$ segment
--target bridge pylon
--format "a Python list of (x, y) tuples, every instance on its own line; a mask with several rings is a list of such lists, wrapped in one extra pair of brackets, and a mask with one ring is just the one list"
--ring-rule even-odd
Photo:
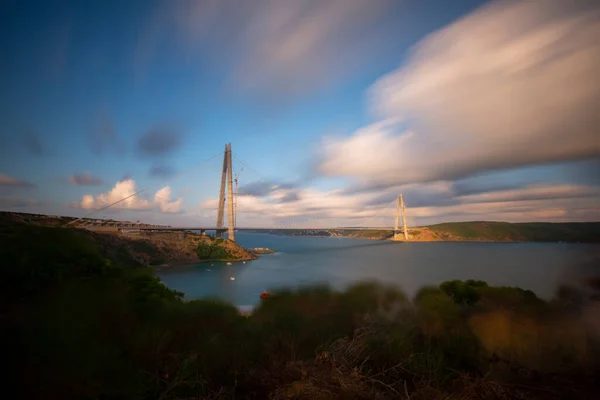
[(400, 213), (402, 214), (403, 230), (402, 228), (403, 233), (404, 241), (408, 241), (409, 240), (408, 236), (407, 229), (405, 214), (405, 207), (402, 194), (400, 194), (398, 198), (395, 219), (394, 231), (393, 240), (400, 241), (401, 239), (398, 232), (399, 230), (399, 219)]
[[(228, 238), (233, 241), (235, 241), (234, 201), (233, 197), (232, 166), (232, 158), (231, 145), (229, 142), (225, 147), (222, 173), (218, 208), (217, 223), (217, 228), (223, 228), (224, 226), (225, 200), (227, 200), (228, 206)], [(217, 231), (216, 236), (221, 238), (221, 232)], [(225, 191), (227, 185), (227, 195), (225, 198)]]

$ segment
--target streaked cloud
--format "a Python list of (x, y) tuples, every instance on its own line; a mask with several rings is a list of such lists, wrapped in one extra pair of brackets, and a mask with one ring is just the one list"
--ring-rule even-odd
[(270, 194), (278, 190), (283, 189), (293, 189), (297, 186), (295, 184), (272, 181), (260, 180), (262, 181), (251, 182), (247, 184), (240, 186), (238, 194), (241, 196), (265, 196)]
[(165, 38), (175, 36), (188, 60), (200, 59), (204, 64), (209, 63), (216, 69), (225, 71), (232, 88), (239, 92), (249, 92), (255, 96), (280, 99), (301, 96), (312, 90), (326, 88), (336, 83), (344, 76), (354, 73), (357, 69), (368, 65), (376, 56), (385, 54), (385, 45), (394, 36), (385, 34), (386, 29), (398, 27), (392, 21), (396, 14), (391, 11), (403, 2), (388, 0), (312, 0), (290, 1), (257, 0), (251, 2), (199, 0), (190, 2), (164, 2), (148, 20), (145, 28), (142, 32), (135, 54), (135, 64), (139, 70), (152, 61)]
[[(393, 226), (397, 195), (403, 193), (407, 208), (408, 224), (414, 226), (448, 221), (495, 220), (512, 222), (533, 221), (591, 221), (600, 217), (600, 207), (597, 200), (600, 195), (600, 189), (594, 186), (549, 184), (543, 185), (528, 185), (521, 188), (469, 195), (455, 195), (452, 182), (436, 182), (425, 184), (414, 184), (368, 192), (348, 194), (342, 190), (321, 191), (309, 188), (291, 189), (276, 189), (264, 195), (256, 196), (247, 195), (238, 198), (238, 225), (274, 226), (285, 221), (292, 221), (299, 227), (366, 226)], [(212, 217), (219, 201), (214, 198), (201, 203), (201, 211)]]
[[(237, 201), (237, 207), (241, 220), (247, 217), (262, 217), (262, 224), (271, 219), (287, 217), (307, 217), (312, 219), (321, 218), (345, 218), (349, 216), (358, 217), (363, 202), (367, 197), (363, 195), (349, 196), (343, 196), (340, 190), (320, 191), (311, 188), (295, 189), (279, 189), (272, 190), (267, 196), (240, 196)], [(212, 210), (217, 208), (218, 199), (214, 198), (202, 203), (201, 208)], [(290, 196), (296, 196), (294, 201)]]
[(16, 187), (29, 188), (34, 187), (36, 186), (32, 183), (28, 181), (12, 177), (0, 172), (0, 187)]
[(82, 201), (74, 205), (84, 209), (96, 209), (108, 206), (121, 201), (120, 203), (116, 204), (111, 207), (115, 209), (144, 210), (158, 210), (165, 213), (180, 213), (183, 199), (171, 200), (171, 189), (167, 186), (158, 190), (154, 196), (152, 201), (142, 198), (139, 194), (135, 181), (132, 179), (126, 179), (116, 183), (114, 187), (109, 191), (95, 196), (90, 194), (83, 195)]
[(541, 200), (548, 200), (595, 197), (600, 199), (600, 187), (592, 187), (580, 185), (558, 185), (554, 186), (544, 185), (530, 185), (524, 188), (505, 190), (501, 190), (485, 193), (472, 194), (458, 197), (462, 202), (471, 203), (515, 202), (516, 201)]
[(589, 2), (549, 0), (541, 2), (500, 1), (491, 3), (450, 25), (433, 33), (418, 43), (404, 66), (380, 79), (370, 90), (371, 105), (382, 120), (359, 130), (349, 137), (328, 138), (324, 140), (320, 171), (326, 175), (351, 177), (360, 182), (391, 185), (456, 179), (487, 171), (600, 157), (600, 89), (600, 55), (597, 44), (600, 39), (600, 8)]
[(73, 185), (101, 185), (103, 182), (101, 178), (93, 176), (90, 172), (85, 172), (83, 173), (77, 173), (73, 174), (68, 177), (68, 181)]

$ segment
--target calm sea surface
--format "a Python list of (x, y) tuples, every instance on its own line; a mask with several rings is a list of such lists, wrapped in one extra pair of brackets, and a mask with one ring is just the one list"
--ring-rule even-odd
[(160, 269), (157, 273), (167, 286), (185, 293), (185, 299), (195, 299), (205, 297), (218, 297), (239, 306), (250, 306), (258, 303), (260, 292), (281, 287), (295, 287), (317, 283), (325, 283), (340, 289), (354, 282), (365, 280), (371, 280), (395, 284), (404, 290), (407, 295), (413, 296), (420, 287), (453, 279), (480, 279), (494, 285), (517, 286), (534, 291), (539, 297), (550, 298), (559, 283), (575, 283), (584, 276), (600, 274), (600, 246), (583, 244), (514, 243), (401, 243), (385, 241), (373, 241), (344, 238), (326, 238), (281, 236), (240, 232), (236, 236), (238, 243), (245, 247), (266, 247), (274, 249), (279, 253), (261, 256), (258, 260), (242, 263), (204, 263)]

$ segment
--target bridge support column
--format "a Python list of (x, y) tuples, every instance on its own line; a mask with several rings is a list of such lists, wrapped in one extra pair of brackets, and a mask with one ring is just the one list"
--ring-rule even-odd
[(228, 144), (226, 148), (227, 168), (227, 178), (228, 190), (227, 195), (228, 199), (228, 238), (233, 241), (235, 241), (235, 232), (234, 209), (233, 187), (232, 176), (232, 163), (231, 144)]
[[(227, 186), (228, 220), (228, 238), (233, 241), (235, 241), (234, 201), (233, 197), (232, 161), (231, 145), (229, 142), (225, 147), (224, 157), (221, 182), (217, 220), (217, 228), (224, 228), (225, 198), (225, 187)], [(216, 231), (216, 237), (221, 237), (221, 231)]]
[(405, 212), (405, 207), (402, 194), (398, 197), (397, 208), (395, 218), (395, 220), (393, 240), (402, 240), (399, 234), (399, 218), (400, 212), (402, 213), (403, 227), (402, 231), (403, 233), (403, 237), (404, 241), (409, 241), (408, 236), (406, 223)]
[[(222, 171), (220, 191), (218, 208), (217, 223), (217, 228), (222, 228), (224, 225), (224, 213), (225, 191), (227, 171), (227, 150), (228, 148), (226, 144), (224, 155)], [(214, 234), (219, 238), (221, 237), (221, 233), (222, 232), (218, 231)]]

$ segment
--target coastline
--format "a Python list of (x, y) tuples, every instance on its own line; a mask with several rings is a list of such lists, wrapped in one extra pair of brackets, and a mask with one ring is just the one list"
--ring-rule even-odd
[(290, 232), (274, 230), (267, 233), (282, 236), (315, 237), (342, 237), (367, 240), (384, 240), (398, 242), (420, 242), (429, 243), (433, 242), (498, 243), (600, 243), (600, 222), (592, 222), (582, 223), (576, 222), (554, 223), (547, 222), (517, 223), (490, 221), (472, 221), (462, 222), (444, 223), (426, 226), (409, 227), (407, 231), (409, 240), (405, 241), (403, 235), (399, 235), (398, 240), (394, 240), (392, 230), (354, 231), (339, 229), (327, 231), (302, 231)]
[(266, 248), (245, 248), (245, 250), (253, 256), (233, 259), (199, 259), (196, 261), (187, 260), (178, 262), (178, 261), (171, 262), (158, 265), (151, 265), (150, 267), (157, 269), (160, 268), (170, 268), (174, 267), (191, 265), (203, 263), (228, 263), (226, 262), (235, 263), (242, 262), (251, 261), (259, 259), (261, 255), (277, 253), (277, 250)]

